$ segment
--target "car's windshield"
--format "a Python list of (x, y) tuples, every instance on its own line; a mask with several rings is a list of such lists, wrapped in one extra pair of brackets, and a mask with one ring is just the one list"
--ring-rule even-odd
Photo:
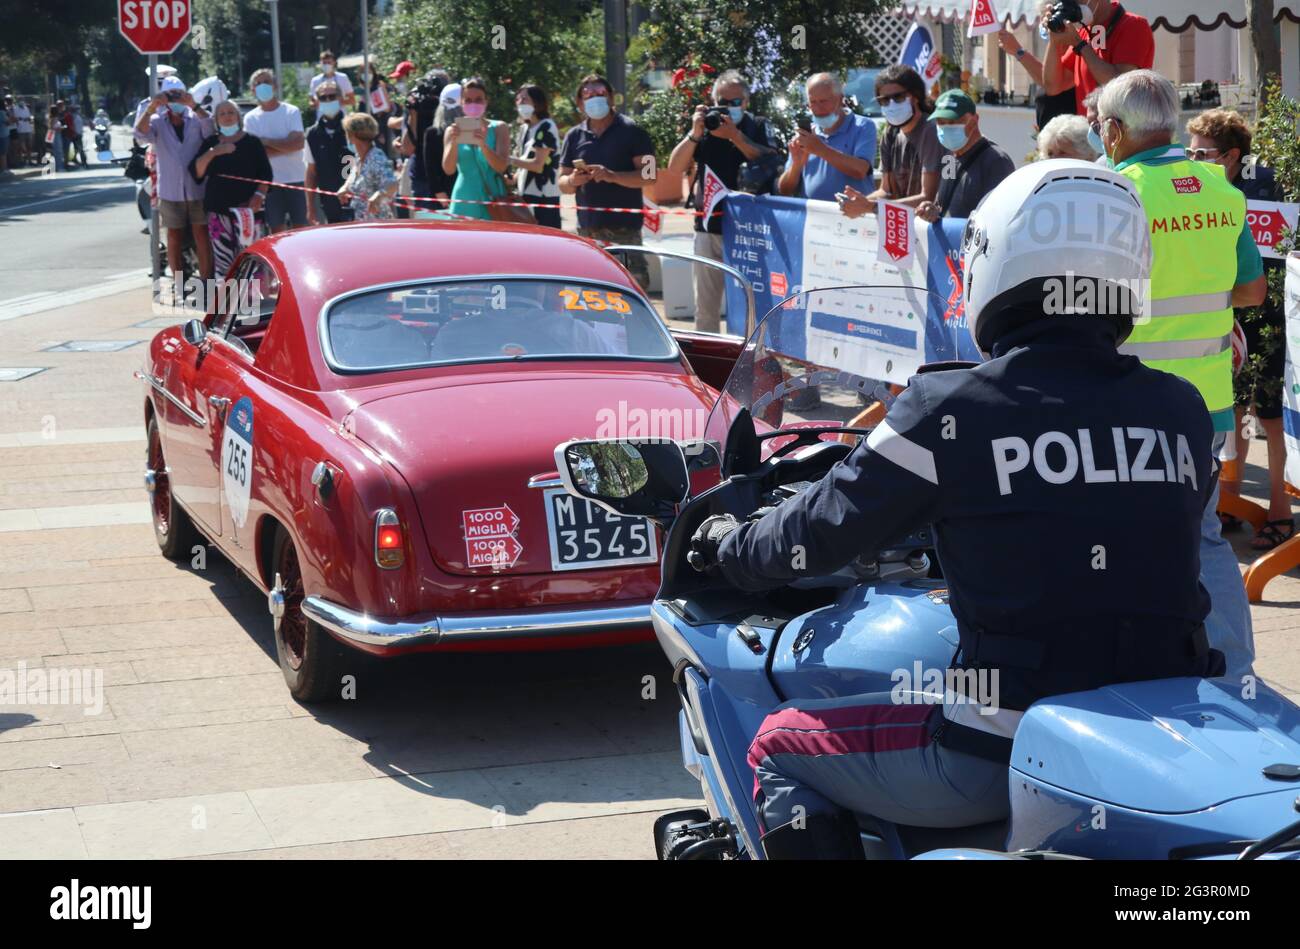
[[(722, 445), (740, 408), (748, 409), (759, 433), (813, 427), (864, 427), (874, 423), (875, 415), (867, 411), (877, 402), (891, 400), (889, 385), (903, 382), (914, 373), (927, 349), (927, 313), (944, 314), (942, 299), (921, 287), (862, 286), (810, 290), (790, 296), (764, 316), (736, 363), (706, 425), (706, 439)], [(774, 442), (767, 440), (764, 447), (770, 452)]]
[(620, 288), (570, 280), (527, 278), (483, 278), (451, 281), (435, 281), (376, 289), (349, 296), (331, 305), (324, 315), (324, 337), (331, 366), (342, 371), (370, 371), (452, 363), (575, 358), (616, 359), (664, 359), (676, 357), (676, 347), (659, 317), (631, 292)]

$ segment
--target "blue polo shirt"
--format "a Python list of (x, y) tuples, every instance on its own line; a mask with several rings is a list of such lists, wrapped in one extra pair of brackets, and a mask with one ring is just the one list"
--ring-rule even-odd
[[(865, 194), (876, 189), (870, 169), (864, 178), (853, 179), (834, 168), (830, 163), (818, 156), (809, 155), (802, 173), (799, 195), (808, 199), (834, 201), (836, 192), (841, 192), (847, 184)], [(874, 121), (869, 117), (849, 112), (832, 133), (826, 135), (817, 128), (816, 133), (825, 139), (828, 145), (838, 151), (855, 157), (865, 159), (874, 167), (877, 159), (877, 130)], [(787, 170), (792, 164), (789, 158), (786, 164)]]
[[(612, 123), (599, 134), (592, 131), (587, 120), (569, 130), (562, 145), (559, 166), (571, 170), (575, 159), (581, 159), (590, 164), (601, 165), (617, 172), (641, 170), (633, 161), (636, 156), (655, 155), (653, 143), (646, 131), (621, 113), (615, 113)], [(577, 189), (576, 195), (578, 206), (590, 206), (641, 209), (643, 189), (625, 187), (614, 183), (593, 181)], [(578, 210), (578, 226), (589, 228), (607, 227), (624, 229), (641, 228), (641, 216), (626, 213)]]

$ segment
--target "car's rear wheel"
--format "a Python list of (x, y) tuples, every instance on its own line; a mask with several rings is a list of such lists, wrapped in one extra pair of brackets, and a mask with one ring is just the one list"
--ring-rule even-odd
[(193, 548), (203, 542), (188, 515), (177, 502), (173, 494), (156, 418), (150, 418), (147, 429), (146, 483), (150, 491), (152, 521), (156, 540), (163, 555), (171, 560), (183, 560), (192, 555)]
[(296, 548), (286, 531), (279, 530), (273, 551), (272, 566), (273, 597), (278, 593), (283, 597), (282, 611), (275, 628), (275, 642), (278, 661), (291, 695), (300, 702), (317, 702), (340, 699), (343, 693), (343, 678), (349, 666), (359, 658), (354, 650), (347, 649), (303, 613), (304, 586)]

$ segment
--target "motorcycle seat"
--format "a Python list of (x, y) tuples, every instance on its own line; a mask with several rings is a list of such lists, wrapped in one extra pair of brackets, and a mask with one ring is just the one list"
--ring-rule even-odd
[(1008, 821), (1004, 820), (957, 828), (936, 828), (900, 825), (878, 820), (867, 815), (855, 815), (869, 857), (873, 859), (890, 859), (909, 858), (918, 854), (937, 849), (963, 849), (1003, 851), (1008, 833)]

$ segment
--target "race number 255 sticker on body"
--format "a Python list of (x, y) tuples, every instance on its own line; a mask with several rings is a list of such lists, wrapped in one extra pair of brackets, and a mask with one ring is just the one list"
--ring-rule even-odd
[(229, 410), (224, 433), (221, 464), (223, 491), (235, 527), (242, 528), (247, 520), (251, 491), (253, 439), (253, 407), (249, 398), (245, 397), (238, 400)]
[(622, 297), (622, 292), (592, 289), (565, 288), (558, 291), (566, 310), (610, 311), (625, 315), (631, 311), (630, 304)]

